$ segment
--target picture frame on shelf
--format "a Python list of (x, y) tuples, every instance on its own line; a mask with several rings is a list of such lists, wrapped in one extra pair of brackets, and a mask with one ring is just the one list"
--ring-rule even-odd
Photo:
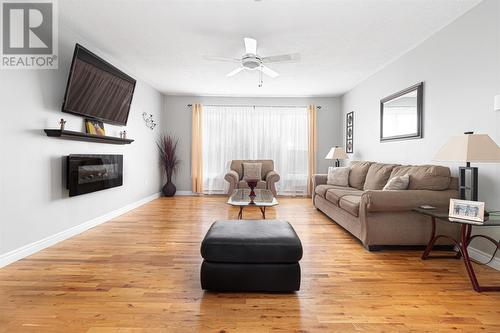
[(448, 215), (452, 218), (482, 222), (484, 221), (485, 204), (484, 202), (464, 200), (454, 199), (450, 199), (449, 211)]
[(103, 136), (107, 135), (105, 133), (104, 125), (102, 121), (86, 118), (85, 121), (85, 125), (86, 133), (96, 135)]

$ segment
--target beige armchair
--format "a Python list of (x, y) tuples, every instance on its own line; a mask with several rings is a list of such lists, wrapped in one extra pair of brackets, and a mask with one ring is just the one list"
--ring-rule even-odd
[(271, 160), (231, 160), (230, 170), (225, 176), (225, 180), (229, 182), (230, 186), (228, 192), (229, 196), (235, 189), (249, 188), (247, 182), (241, 178), (243, 178), (243, 172), (242, 163), (262, 163), (262, 167), (261, 171), (262, 179), (258, 181), (256, 189), (266, 189), (271, 190), (274, 195), (277, 196), (275, 184), (279, 181), (280, 177), (278, 173), (274, 169), (274, 162)]

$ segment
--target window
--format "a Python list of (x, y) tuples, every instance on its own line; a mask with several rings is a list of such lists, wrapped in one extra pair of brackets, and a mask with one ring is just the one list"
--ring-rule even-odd
[(205, 105), (202, 122), (203, 148), (203, 186), (205, 194), (219, 194), (227, 192), (229, 185), (224, 179), (232, 160), (239, 159), (273, 159), (275, 166), (275, 170), (279, 173), (281, 178), (277, 185), (278, 194), (297, 195), (303, 195), (307, 194), (309, 122), (307, 107), (221, 106), (215, 106)]

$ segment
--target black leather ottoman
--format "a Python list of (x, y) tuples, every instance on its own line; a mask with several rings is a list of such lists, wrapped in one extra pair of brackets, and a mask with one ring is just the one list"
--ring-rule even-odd
[(201, 254), (204, 259), (201, 268), (201, 285), (204, 290), (225, 291), (248, 291), (289, 292), (300, 290), (301, 273), (299, 261), (302, 257), (302, 245), (292, 226), (287, 221), (273, 220), (231, 220), (214, 222), (202, 242), (201, 249)]

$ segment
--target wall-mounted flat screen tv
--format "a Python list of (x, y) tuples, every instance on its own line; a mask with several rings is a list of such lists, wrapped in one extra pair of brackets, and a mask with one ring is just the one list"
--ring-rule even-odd
[(102, 121), (108, 123), (126, 126), (136, 83), (136, 80), (129, 76), (80, 45), (76, 44), (64, 100), (62, 110), (64, 112)]

